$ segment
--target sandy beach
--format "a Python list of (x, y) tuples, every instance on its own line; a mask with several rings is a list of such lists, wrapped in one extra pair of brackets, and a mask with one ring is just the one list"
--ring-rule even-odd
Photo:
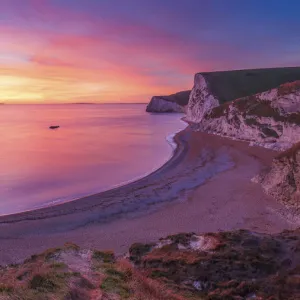
[(84, 248), (112, 249), (120, 255), (125, 253), (132, 243), (154, 241), (166, 235), (181, 232), (203, 232), (238, 229), (242, 228), (262, 232), (271, 233), (298, 227), (281, 216), (285, 209), (272, 199), (265, 195), (259, 185), (251, 182), (251, 178), (271, 162), (276, 153), (267, 149), (248, 146), (246, 142), (235, 141), (204, 133), (194, 132), (188, 128), (176, 135), (175, 140), (178, 146), (171, 160), (155, 172), (133, 183), (104, 192), (59, 205), (24, 213), (0, 217), (0, 264), (6, 264), (20, 262), (29, 256), (51, 247), (59, 246), (67, 242), (73, 242)]

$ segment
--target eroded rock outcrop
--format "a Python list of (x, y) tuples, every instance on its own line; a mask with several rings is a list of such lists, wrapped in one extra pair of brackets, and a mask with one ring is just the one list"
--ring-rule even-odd
[(299, 212), (300, 210), (300, 143), (298, 143), (286, 151), (279, 154), (273, 161), (271, 167), (267, 169), (263, 172), (254, 178), (253, 181), (261, 184), (265, 192), (270, 195), (278, 201), (283, 204), (288, 208), (291, 208)]
[(167, 96), (153, 96), (150, 102), (147, 106), (146, 111), (149, 112), (163, 112), (161, 113), (170, 112), (176, 112), (180, 113), (185, 112), (185, 107), (187, 106), (189, 99), (190, 91), (183, 91)]
[(250, 141), (253, 144), (277, 150), (285, 150), (292, 146), (295, 142), (300, 141), (300, 80), (294, 82), (281, 85), (277, 88), (268, 91), (238, 99), (213, 108), (202, 117), (201, 121), (196, 127), (198, 130), (242, 140)]
[(187, 111), (187, 120), (191, 122), (197, 123), (201, 122), (202, 118), (213, 108), (233, 100), (273, 89), (284, 83), (300, 80), (300, 68), (297, 67), (293, 68), (283, 68), (261, 69), (227, 71), (213, 72), (205, 72), (196, 74), (194, 78), (194, 85), (190, 95)]

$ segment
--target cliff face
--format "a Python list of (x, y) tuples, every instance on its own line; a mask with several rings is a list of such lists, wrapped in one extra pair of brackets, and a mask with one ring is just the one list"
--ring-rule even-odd
[[(217, 106), (207, 111), (204, 105), (200, 105), (202, 112), (197, 116), (201, 116), (200, 122), (196, 127), (198, 130), (242, 140), (250, 141), (253, 144), (277, 150), (284, 150), (290, 147), (296, 142), (300, 140), (300, 81), (284, 84), (276, 88), (268, 91), (245, 97)], [(206, 100), (210, 107), (216, 103), (206, 96)], [(202, 103), (198, 99), (198, 103)]]
[(187, 110), (187, 120), (197, 123), (200, 122), (205, 114), (215, 107), (236, 99), (241, 98), (273, 89), (284, 83), (300, 80), (300, 68), (275, 68), (271, 69), (261, 69), (245, 70), (229, 71), (215, 72), (199, 73), (195, 75), (194, 82), (194, 86), (191, 93)]
[(146, 109), (147, 112), (158, 112), (162, 113), (169, 112), (175, 112), (182, 113), (184, 112), (184, 108), (185, 107), (181, 106), (175, 102), (171, 101), (165, 99), (160, 96), (153, 96), (151, 100)]
[(270, 168), (254, 178), (253, 181), (257, 182), (261, 184), (265, 192), (270, 195), (278, 201), (283, 204), (288, 208), (296, 209), (296, 211), (300, 211), (300, 143), (297, 143), (292, 147), (279, 155), (274, 159)]
[(200, 122), (203, 118), (211, 109), (220, 105), (219, 99), (215, 96), (213, 94), (205, 77), (201, 74), (196, 74), (194, 81), (194, 86), (191, 92), (187, 109), (187, 119), (192, 122)]
[(190, 91), (183, 91), (167, 96), (156, 96), (152, 97), (152, 98), (146, 109), (147, 112), (163, 112), (161, 113), (170, 112), (178, 112), (180, 113), (185, 112), (185, 107), (188, 103), (189, 99)]

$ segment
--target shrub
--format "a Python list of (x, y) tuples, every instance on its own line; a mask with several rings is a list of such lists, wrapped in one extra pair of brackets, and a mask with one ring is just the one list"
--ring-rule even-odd
[(41, 291), (47, 292), (51, 292), (55, 290), (58, 286), (57, 285), (51, 277), (47, 274), (37, 274), (33, 276), (29, 283), (29, 288)]
[(114, 253), (111, 251), (102, 251), (94, 250), (93, 253), (93, 259), (100, 260), (106, 263), (114, 262), (115, 258)]
[(122, 299), (127, 298), (129, 298), (130, 294), (130, 290), (128, 286), (124, 285), (122, 281), (118, 278), (113, 276), (109, 276), (105, 278), (104, 279), (100, 286), (102, 290), (108, 293), (115, 293), (119, 295)]
[(0, 283), (0, 293), (11, 293), (13, 291), (13, 287)]

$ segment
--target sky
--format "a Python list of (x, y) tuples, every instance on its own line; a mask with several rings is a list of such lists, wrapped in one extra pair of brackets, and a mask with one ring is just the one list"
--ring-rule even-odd
[(300, 65), (300, 20), (299, 16), (300, 1), (294, 0), (127, 0), (0, 0), (0, 102), (11, 103), (133, 102), (147, 102), (152, 95), (162, 95), (193, 88), (193, 75), (198, 72), (222, 70)]

